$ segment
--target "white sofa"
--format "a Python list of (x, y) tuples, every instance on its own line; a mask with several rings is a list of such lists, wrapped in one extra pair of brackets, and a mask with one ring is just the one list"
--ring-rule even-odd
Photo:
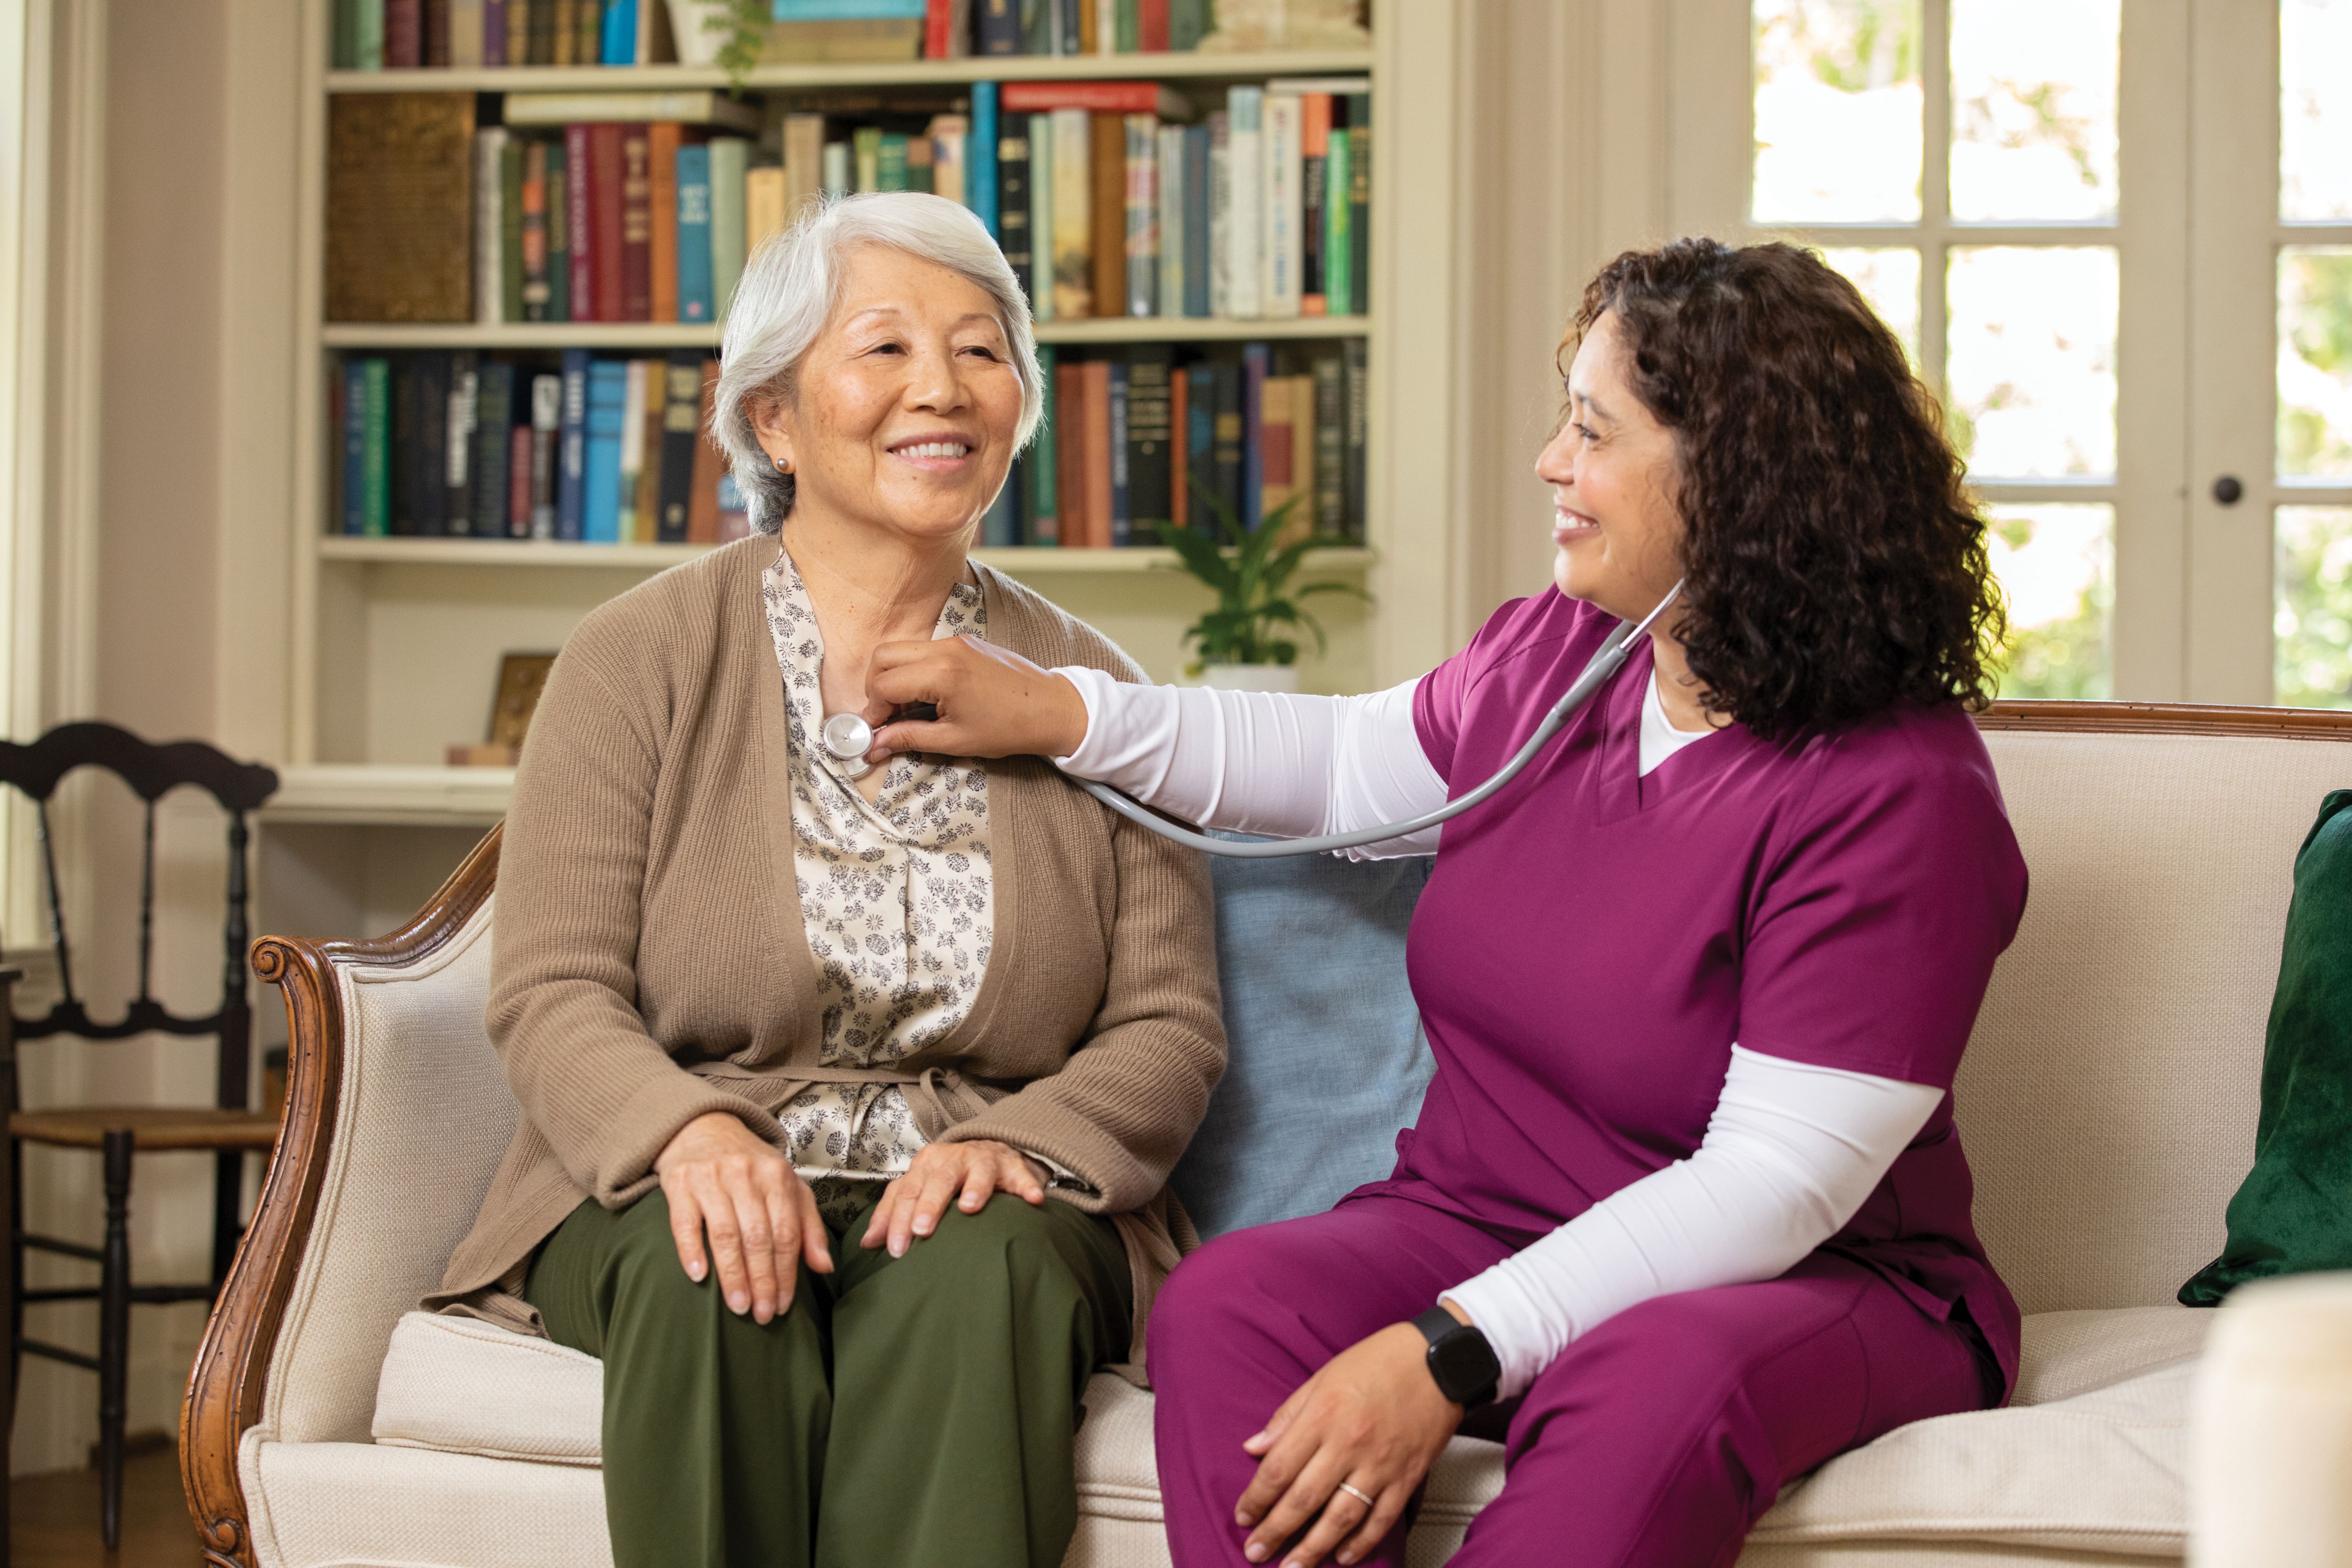
[[(2131, 1564), (2183, 1553), (2187, 1395), (2210, 1315), (2173, 1305), (2174, 1289), (2219, 1249), (2224, 1207), (2251, 1158), (2261, 1048), (2295, 852), (2326, 789), (2352, 783), (2352, 716), (2049, 703), (2000, 708), (1982, 719), (2032, 876), (2030, 906), (2016, 944), (2000, 964), (1959, 1082), (1958, 1115), (1977, 1176), (1979, 1230), (2026, 1313), (2024, 1369), (2013, 1406), (1903, 1427), (1790, 1487), (1750, 1538), (1743, 1568), (1930, 1568), (1948, 1564)], [(407, 1315), (469, 1223), (517, 1113), (483, 1031), (496, 848), (493, 838), (407, 930), (370, 945), (266, 940), (256, 965), (286, 988), (293, 1025), (292, 1112), (252, 1231), (208, 1333), (188, 1398), (182, 1450), (192, 1504), (216, 1561), (277, 1568), (437, 1564), (517, 1568), (609, 1563), (597, 1463), (599, 1366), (588, 1357), (467, 1322)], [(1166, 1565), (1150, 1440), (1150, 1396), (1108, 1375), (1095, 1379), (1078, 1442), (1082, 1520), (1069, 1563), (1093, 1568)], [(1411, 1548), (1414, 1564), (1443, 1563), (1502, 1478), (1498, 1447), (1457, 1438), (1434, 1473)]]

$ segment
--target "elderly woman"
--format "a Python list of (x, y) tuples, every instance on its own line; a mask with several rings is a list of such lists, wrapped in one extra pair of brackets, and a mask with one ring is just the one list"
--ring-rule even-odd
[(1186, 1230), (1163, 1186), (1223, 1065), (1205, 876), (1193, 857), (1108, 815), (1042, 763), (907, 754), (878, 767), (825, 746), (826, 718), (862, 711), (870, 653), (886, 641), (960, 636), (1039, 666), (1078, 664), (1131, 683), (1140, 673), (1105, 639), (966, 556), (977, 527), (1040, 416), (1039, 365), (1016, 279), (981, 225), (948, 200), (906, 193), (832, 202), (759, 253), (729, 314), (715, 422), (760, 532), (627, 592), (586, 618), (551, 673), (519, 772), (502, 860), (488, 1025), (523, 1111), (513, 1144), (436, 1299), (581, 1349), (604, 1362), (603, 1460), (608, 1525), (618, 1565), (1059, 1564), (1076, 1521), (1072, 1446), (1081, 1387), (1101, 1364), (1139, 1361), (1141, 1322)]

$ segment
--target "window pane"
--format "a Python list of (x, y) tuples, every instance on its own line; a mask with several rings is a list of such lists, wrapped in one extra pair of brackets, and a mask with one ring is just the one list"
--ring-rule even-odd
[(2104, 699), (2111, 695), (2108, 647), (2112, 600), (2114, 507), (2106, 505), (1988, 506), (1993, 569), (2008, 595), (2010, 636), (2000, 693), (2004, 698)]
[(2289, 221), (2352, 219), (2352, 159), (2345, 150), (2352, 144), (2352, 76), (2345, 67), (2352, 57), (2352, 0), (2284, 0), (2281, 7), (2281, 217)]
[(2287, 476), (2352, 476), (2352, 247), (2284, 247), (2280, 255), (2277, 389), (2278, 422), (2278, 473)]
[(1919, 73), (1920, 8), (1917, 0), (1755, 0), (1753, 10), (1755, 155), (1751, 204), (1754, 219), (1765, 223), (1916, 220), (1921, 213), (1923, 104)]
[(2352, 707), (2352, 507), (2284, 507), (2275, 512), (2274, 702), (2290, 706)]
[(1949, 165), (1951, 214), (1960, 220), (2087, 221), (2114, 217), (2117, 200), (2117, 83), (2121, 0), (1951, 0), (1950, 48), (1953, 137)]
[(1912, 248), (1874, 247), (1871, 248), (1825, 248), (1821, 254), (1828, 266), (1853, 281), (1867, 301), (1900, 340), (1916, 367), (1918, 361), (1918, 326), (1920, 265), (1919, 252)]
[(2034, 477), (2110, 475), (2115, 471), (2116, 343), (2118, 294), (2117, 253), (2111, 247), (1962, 247), (1952, 249), (1948, 277), (1948, 379), (1954, 440), (1977, 476)]

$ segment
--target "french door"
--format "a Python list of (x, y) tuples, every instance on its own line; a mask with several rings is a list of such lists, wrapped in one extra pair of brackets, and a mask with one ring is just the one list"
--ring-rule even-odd
[(2352, 706), (2352, 0), (1677, 0), (1672, 13), (1668, 223), (1675, 232), (1803, 242), (1853, 277), (1906, 343), (1936, 390), (1990, 516), (2013, 627), (2005, 695)]

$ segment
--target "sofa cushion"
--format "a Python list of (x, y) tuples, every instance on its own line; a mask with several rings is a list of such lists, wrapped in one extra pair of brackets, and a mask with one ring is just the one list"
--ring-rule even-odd
[[(2213, 1312), (2168, 1307), (2046, 1313), (2027, 1319), (2016, 1406), (1914, 1423), (1841, 1458), (1787, 1490), (1755, 1534), (1759, 1545), (1875, 1540), (1969, 1541), (2132, 1555), (2179, 1555), (2185, 1525), (2183, 1427), (2189, 1379)], [(601, 1365), (593, 1358), (478, 1322), (414, 1312), (400, 1322), (380, 1385), (375, 1429), (380, 1443), (591, 1467), (600, 1457)], [(1156, 1526), (1161, 1516), (1151, 1436), (1152, 1395), (1106, 1374), (1089, 1384), (1076, 1454), (1081, 1514), (1092, 1520)], [(1458, 1537), (1504, 1482), (1500, 1445), (1457, 1437), (1433, 1469), (1415, 1531), (1417, 1558)]]
[(521, 1335), (477, 1319), (410, 1311), (395, 1324), (380, 1376), (372, 1432), (377, 1443), (441, 1451), (591, 1467), (601, 1463), (602, 1366), (598, 1359), (547, 1340)]
[(1415, 1120), (1433, 1067), (1405, 973), (1405, 935), (1431, 863), (1424, 858), (1355, 862), (1326, 855), (1267, 861), (1213, 860), (1217, 959), (1229, 1048), (1228, 1071), (1171, 1183), (1204, 1239), (1238, 1228), (1323, 1211), (1349, 1190), (1390, 1174), (1397, 1132)]

